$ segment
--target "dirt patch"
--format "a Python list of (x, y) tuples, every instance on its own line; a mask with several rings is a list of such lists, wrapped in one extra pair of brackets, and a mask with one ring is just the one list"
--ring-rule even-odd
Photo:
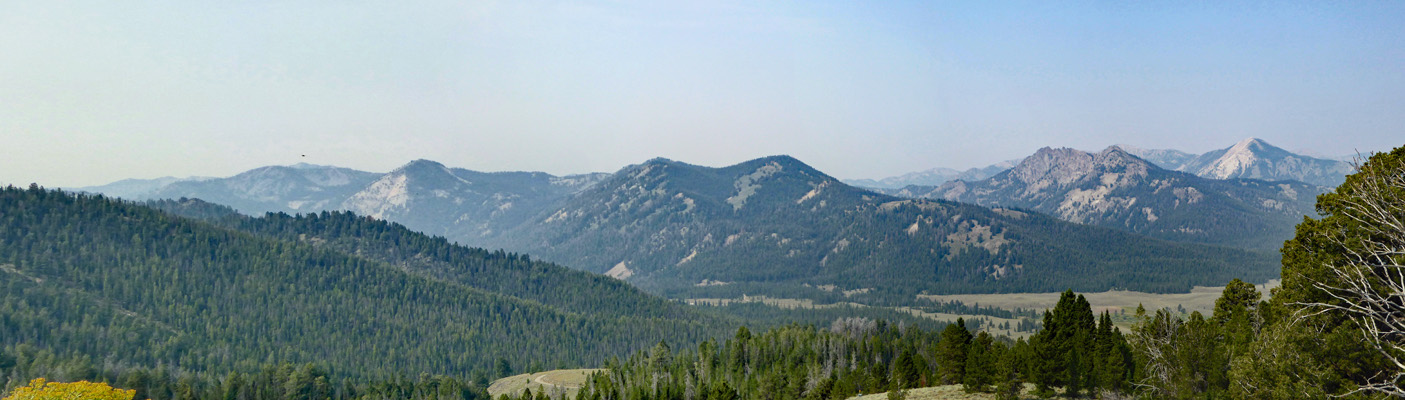
[(604, 369), (569, 369), (517, 375), (496, 380), (487, 389), (490, 395), (495, 398), (505, 394), (520, 395), (524, 389), (530, 389), (534, 393), (540, 393), (544, 391), (553, 398), (563, 395), (568, 399), (574, 398), (581, 387), (593, 373), (604, 371)]

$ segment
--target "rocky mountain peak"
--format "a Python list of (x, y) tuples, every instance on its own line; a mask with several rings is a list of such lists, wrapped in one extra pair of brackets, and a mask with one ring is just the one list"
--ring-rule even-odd
[(1154, 166), (1117, 146), (1111, 146), (1097, 153), (1091, 153), (1069, 148), (1043, 148), (1017, 165), (1010, 171), (1010, 175), (1014, 180), (1027, 184), (1038, 184), (1042, 185), (1055, 184), (1061, 186), (1068, 185), (1083, 179), (1109, 173), (1119, 174), (1121, 178), (1145, 176)]
[(1273, 147), (1261, 139), (1253, 137), (1249, 137), (1238, 142), (1233, 146), (1231, 147), (1230, 152), (1250, 151), (1264, 148), (1265, 147)]
[(1156, 167), (1149, 162), (1126, 151), (1118, 146), (1110, 146), (1102, 151), (1094, 157), (1094, 163), (1101, 171), (1108, 172), (1121, 172), (1129, 175), (1144, 176), (1148, 170)]
[(1051, 180), (1060, 184), (1067, 184), (1077, 180), (1093, 169), (1093, 154), (1070, 148), (1057, 148), (1045, 147), (1040, 149), (1034, 154), (1024, 160), (1010, 170), (1010, 176), (1019, 182), (1030, 183)]
[(1265, 162), (1271, 164), (1276, 161), (1289, 158), (1298, 158), (1285, 150), (1275, 147), (1260, 139), (1250, 137), (1243, 140), (1217, 154), (1208, 153), (1199, 161), (1204, 164), (1193, 166), (1188, 166), (1187, 170), (1200, 176), (1215, 179), (1227, 179), (1241, 177), (1263, 178), (1269, 175), (1258, 170), (1264, 169)]

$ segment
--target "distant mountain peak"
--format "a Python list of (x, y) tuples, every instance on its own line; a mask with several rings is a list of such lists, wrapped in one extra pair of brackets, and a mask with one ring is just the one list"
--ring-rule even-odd
[(645, 162), (641, 164), (677, 164), (678, 162), (674, 160), (668, 158), (662, 157), (655, 157), (645, 161)]
[(1248, 137), (1236, 143), (1232, 148), (1242, 148), (1259, 147), (1263, 146), (1268, 145), (1267, 142), (1259, 138), (1253, 137)]
[(432, 160), (424, 159), (416, 159), (399, 168), (401, 169), (424, 168), (432, 168), (447, 169), (443, 164)]
[(1350, 164), (1338, 159), (1325, 159), (1306, 154), (1302, 151), (1294, 152), (1277, 147), (1260, 138), (1248, 136), (1229, 147), (1214, 150), (1201, 154), (1193, 154), (1167, 149), (1142, 149), (1126, 145), (1124, 149), (1165, 169), (1187, 172), (1204, 178), (1217, 179), (1250, 178), (1275, 181), (1296, 180), (1318, 185), (1333, 186), (1340, 184), (1346, 175), (1352, 172)]
[(808, 176), (813, 179), (817, 179), (822, 181), (835, 179), (814, 168), (806, 163), (798, 159), (788, 155), (773, 155), (752, 160), (738, 164), (738, 166), (743, 166), (754, 169), (773, 165), (779, 168), (776, 172), (781, 172), (798, 174)]
[(417, 159), (406, 164), (390, 172), (387, 177), (399, 176), (401, 175), (416, 179), (430, 179), (439, 180), (444, 183), (455, 182), (468, 183), (464, 179), (456, 174), (446, 166), (438, 162), (425, 159)]
[(1061, 184), (1065, 184), (1075, 181), (1092, 168), (1092, 158), (1091, 154), (1071, 148), (1059, 148), (1043, 147), (1010, 170), (1010, 176), (1019, 181), (1028, 183), (1045, 180), (1052, 180)]
[(322, 165), (306, 163), (307, 162), (301, 162), (287, 166), (294, 169), (311, 169), (334, 168), (333, 167)]
[(1010, 177), (1023, 183), (1056, 183), (1061, 186), (1071, 184), (1080, 180), (1106, 173), (1126, 174), (1136, 176), (1145, 176), (1148, 170), (1156, 167), (1117, 146), (1111, 146), (1097, 153), (1091, 153), (1069, 148), (1042, 148), (1010, 170)]
[(1101, 157), (1131, 158), (1138, 158), (1119, 146), (1114, 145), (1106, 148), (1099, 153)]
[(1239, 177), (1248, 178), (1264, 178), (1266, 174), (1264, 170), (1266, 164), (1271, 164), (1279, 160), (1303, 158), (1271, 145), (1260, 139), (1251, 137), (1243, 140), (1231, 147), (1222, 151), (1208, 153), (1197, 161), (1200, 165), (1188, 165), (1187, 172), (1191, 172), (1201, 176), (1216, 179), (1227, 179)]
[(780, 163), (784, 165), (787, 164), (797, 164), (804, 165), (805, 163), (789, 155), (773, 155), (756, 159), (755, 161), (759, 161), (766, 162), (772, 161)]
[(1150, 167), (1156, 167), (1147, 161), (1125, 150), (1119, 146), (1114, 145), (1103, 150), (1094, 158), (1099, 162), (1105, 164), (1110, 162), (1114, 162), (1126, 164), (1128, 163)]
[[(1116, 145), (1094, 153), (1065, 148), (1043, 148), (1009, 172), (976, 182), (956, 182), (925, 191), (919, 188), (912, 189), (905, 195), (928, 197), (979, 204), (984, 206), (1017, 207), (1047, 213), (1072, 222), (1094, 224), (1157, 236), (1165, 239), (1198, 241), (1208, 243), (1237, 243), (1255, 247), (1281, 244), (1281, 234), (1304, 215), (1309, 214), (1315, 187), (1299, 183), (1227, 182), (1168, 171)], [(1249, 141), (1240, 147), (1247, 149), (1270, 149), (1259, 141)], [(1258, 153), (1254, 150), (1245, 150), (1240, 153), (1251, 158)], [(1262, 234), (1254, 229), (1276, 229), (1273, 234)], [(1235, 223), (1225, 224), (1223, 218), (1234, 219)]]

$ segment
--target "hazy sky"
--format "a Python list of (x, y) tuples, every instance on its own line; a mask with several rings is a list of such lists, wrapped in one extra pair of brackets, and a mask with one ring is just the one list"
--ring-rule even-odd
[(0, 1), (0, 182), (68, 187), (171, 175), (228, 176), (257, 166), (306, 162), (385, 172), (418, 157), (476, 170), (540, 170), (557, 174), (608, 171), (658, 156), (719, 167), (759, 156), (787, 153), (839, 178), (881, 177), (940, 166), (969, 167), (1024, 156), (1045, 145), (1097, 150), (1115, 143), (1202, 152), (1254, 136), (1288, 149), (1335, 155), (1405, 146), (1405, 2), (1000, 2), (690, 2), (618, 1), (583, 3), (520, 1)]

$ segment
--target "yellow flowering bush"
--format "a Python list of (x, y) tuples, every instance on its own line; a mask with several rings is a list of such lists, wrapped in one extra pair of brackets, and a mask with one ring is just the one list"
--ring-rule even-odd
[(135, 394), (135, 390), (126, 390), (115, 388), (103, 383), (97, 383), (82, 381), (70, 383), (48, 382), (42, 378), (38, 378), (31, 381), (28, 386), (16, 388), (11, 394), (1, 400), (132, 400)]

